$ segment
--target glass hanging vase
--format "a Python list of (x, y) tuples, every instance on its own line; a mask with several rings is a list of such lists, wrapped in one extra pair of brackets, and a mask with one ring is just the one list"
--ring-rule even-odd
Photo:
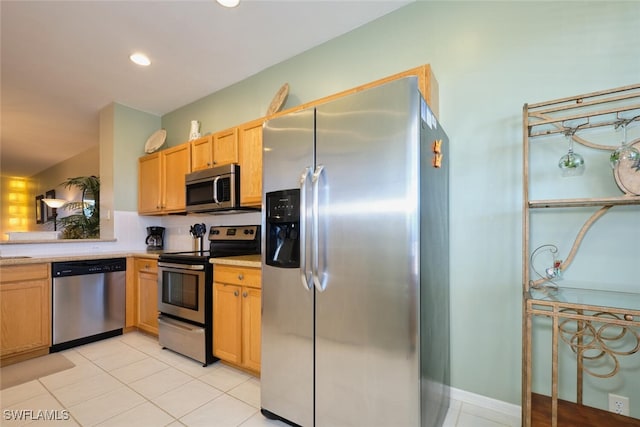
[(579, 154), (573, 151), (573, 133), (568, 133), (564, 135), (569, 139), (569, 146), (567, 154), (561, 157), (558, 163), (558, 167), (560, 168), (562, 176), (565, 177), (575, 176), (579, 176), (583, 174), (585, 169), (585, 162), (583, 157)]

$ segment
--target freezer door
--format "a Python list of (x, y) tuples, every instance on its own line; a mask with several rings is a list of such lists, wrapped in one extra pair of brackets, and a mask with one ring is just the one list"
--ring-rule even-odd
[(316, 426), (420, 426), (419, 325), (419, 229), (418, 220), (420, 101), (416, 80), (408, 79), (394, 82), (317, 107), (316, 118), (316, 186), (319, 222), (313, 227), (317, 236), (318, 258), (315, 263), (316, 303)]
[[(303, 426), (313, 426), (313, 329), (314, 295), (312, 290), (302, 284), (300, 268), (279, 268), (265, 264), (265, 245), (268, 239), (264, 234), (268, 232), (266, 221), (267, 209), (263, 209), (262, 228), (263, 232), (262, 247), (262, 349), (261, 372), (261, 406), (265, 415), (269, 413)], [(301, 188), (300, 178), (305, 170), (304, 193), (308, 192), (311, 186), (310, 171), (313, 165), (314, 123), (314, 110), (308, 110), (268, 121), (265, 125), (263, 133), (263, 205), (266, 206), (265, 194), (275, 191)], [(304, 248), (300, 248), (301, 256), (309, 251)], [(302, 216), (308, 216), (308, 209)], [(306, 242), (310, 239), (299, 239)]]

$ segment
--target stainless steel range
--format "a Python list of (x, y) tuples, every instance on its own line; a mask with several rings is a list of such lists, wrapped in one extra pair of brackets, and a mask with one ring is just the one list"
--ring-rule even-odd
[(159, 317), (159, 343), (164, 347), (199, 361), (205, 366), (217, 360), (213, 355), (213, 267), (209, 259), (216, 257), (256, 254), (260, 254), (260, 225), (244, 225), (242, 226), (212, 226), (208, 233), (209, 250), (169, 253), (160, 254), (158, 265), (158, 309), (161, 313)]

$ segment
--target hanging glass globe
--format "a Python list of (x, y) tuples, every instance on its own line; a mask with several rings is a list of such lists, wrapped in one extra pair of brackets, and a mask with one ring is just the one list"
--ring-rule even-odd
[(615, 150), (611, 153), (609, 161), (612, 168), (615, 168), (619, 163), (627, 164), (631, 167), (639, 163), (640, 161), (640, 151), (634, 147), (625, 144)]

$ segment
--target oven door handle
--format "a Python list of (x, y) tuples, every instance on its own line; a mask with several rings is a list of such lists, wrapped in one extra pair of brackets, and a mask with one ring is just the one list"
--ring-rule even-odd
[(159, 262), (157, 267), (171, 268), (187, 270), (202, 270), (206, 269), (204, 265), (200, 265), (182, 264), (177, 263)]

